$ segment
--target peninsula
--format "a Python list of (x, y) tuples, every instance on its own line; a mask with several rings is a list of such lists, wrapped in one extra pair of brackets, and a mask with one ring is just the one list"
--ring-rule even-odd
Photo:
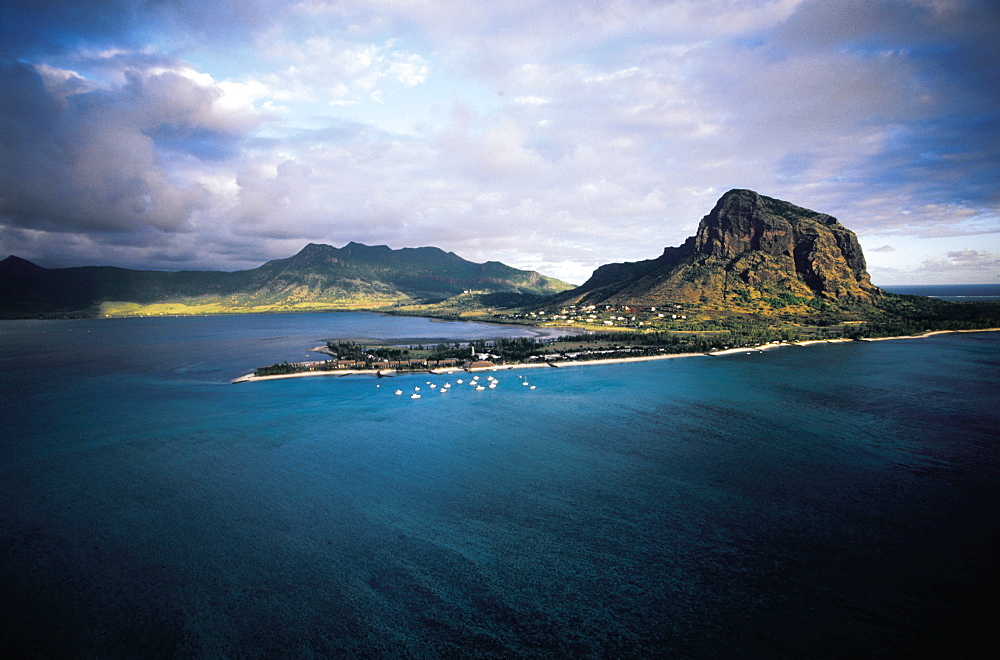
[[(785, 346), (795, 347), (857, 341), (880, 341), (898, 339), (919, 339), (941, 334), (1000, 331), (1000, 327), (965, 330), (943, 330), (929, 331), (916, 335), (850, 338), (831, 334), (818, 339), (791, 341), (775, 340), (765, 344), (729, 346), (713, 346), (704, 352), (687, 352), (690, 345), (679, 341), (661, 345), (643, 344), (626, 339), (624, 344), (611, 344), (608, 337), (563, 337), (548, 345), (535, 339), (485, 341), (472, 343), (468, 359), (417, 357), (390, 361), (383, 357), (384, 347), (353, 347), (349, 352), (357, 358), (341, 360), (337, 353), (329, 360), (282, 363), (259, 368), (252, 373), (233, 379), (232, 383), (238, 383), (310, 376), (339, 376), (362, 375), (386, 377), (409, 373), (449, 374), (459, 372), (468, 373), (543, 367), (563, 368), (573, 366), (613, 364), (688, 357), (713, 357), (763, 351)], [(433, 355), (466, 351), (457, 343), (453, 350), (446, 345), (414, 351)], [(527, 356), (516, 356), (518, 346), (524, 347), (534, 343)], [(488, 352), (475, 353), (477, 348)]]

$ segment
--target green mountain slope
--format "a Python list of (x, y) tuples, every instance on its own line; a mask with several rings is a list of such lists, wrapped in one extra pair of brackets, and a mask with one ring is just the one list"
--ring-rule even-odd
[(0, 317), (9, 318), (68, 315), (83, 316), (148, 313), (212, 313), (270, 311), (309, 309), (365, 309), (436, 303), (470, 290), (486, 294), (507, 294), (517, 296), (545, 296), (569, 289), (570, 285), (534, 272), (516, 269), (497, 262), (475, 263), (434, 247), (394, 249), (351, 243), (342, 248), (312, 243), (292, 257), (272, 261), (252, 270), (232, 272), (192, 271), (170, 272), (144, 271), (107, 267), (45, 269), (12, 255), (0, 263)]

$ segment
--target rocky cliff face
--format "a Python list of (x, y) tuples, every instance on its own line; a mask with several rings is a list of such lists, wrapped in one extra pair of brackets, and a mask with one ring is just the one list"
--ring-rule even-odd
[(870, 281), (862, 251), (855, 235), (831, 216), (806, 209), (747, 190), (732, 190), (723, 195), (709, 214), (701, 220), (697, 232), (680, 247), (666, 249), (659, 258), (647, 261), (603, 266), (582, 286), (565, 294), (563, 299), (575, 302), (649, 305), (679, 302), (701, 303), (722, 309), (740, 308), (763, 309), (820, 301), (829, 304), (852, 302), (873, 302), (881, 293)]

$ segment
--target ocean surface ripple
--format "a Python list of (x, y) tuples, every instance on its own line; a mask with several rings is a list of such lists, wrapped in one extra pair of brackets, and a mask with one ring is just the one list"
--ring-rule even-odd
[[(475, 338), (526, 332), (520, 328), (355, 314), (298, 314), (238, 317), (0, 322), (0, 395), (4, 424), (0, 470), (0, 643), (15, 657), (647, 657), (668, 654), (691, 657), (919, 657), (978, 641), (995, 651), (1000, 538), (1000, 332), (937, 336), (924, 339), (781, 348), (763, 353), (521, 372), (536, 388), (521, 387), (514, 372), (498, 372), (495, 390), (454, 385), (445, 397), (426, 383), (455, 382), (455, 376), (309, 378), (230, 385), (228, 380), (269, 362), (305, 359), (310, 348), (331, 337)], [(420, 400), (393, 394), (422, 387)]]

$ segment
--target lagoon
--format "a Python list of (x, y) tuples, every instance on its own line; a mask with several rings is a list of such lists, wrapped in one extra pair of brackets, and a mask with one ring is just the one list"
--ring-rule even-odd
[(0, 322), (0, 394), (4, 416), (0, 542), (5, 560), (0, 568), (0, 633), (14, 653), (106, 657), (333, 656), (436, 657), (476, 652), (486, 657), (718, 655), (885, 655), (946, 649), (959, 636), (992, 643), (992, 619), (982, 604), (997, 606), (1000, 451), (1000, 333), (942, 335), (916, 340), (785, 347), (768, 352), (526, 371), (534, 391), (504, 372), (495, 391), (455, 386), (447, 396), (398, 397), (392, 391), (456, 379), (419, 373), (395, 378), (304, 378), (230, 386), (229, 380), (265, 363), (305, 359), (309, 348), (329, 338), (469, 339), (537, 332), (527, 328), (343, 313), (213, 317)]

